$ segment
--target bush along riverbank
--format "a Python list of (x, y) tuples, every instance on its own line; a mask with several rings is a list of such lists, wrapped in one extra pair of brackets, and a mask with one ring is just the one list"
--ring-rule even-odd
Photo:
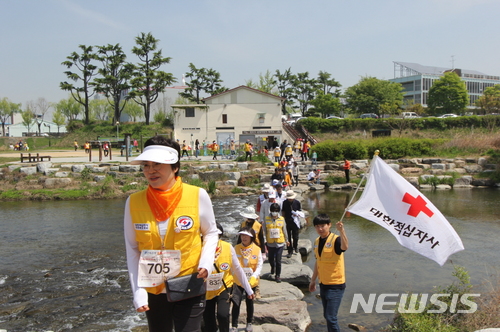
[[(6, 201), (29, 200), (58, 200), (122, 198), (147, 187), (147, 182), (142, 174), (140, 166), (126, 163), (71, 163), (39, 162), (6, 165), (0, 169), (0, 200)], [(415, 186), (422, 189), (440, 189), (486, 187), (500, 187), (500, 179), (497, 163), (493, 163), (486, 157), (479, 158), (433, 158), (387, 159), (385, 161)], [(212, 195), (248, 195), (258, 193), (261, 183), (269, 182), (275, 167), (273, 163), (224, 161), (212, 162), (183, 162), (180, 173), (184, 182), (203, 187)], [(299, 181), (301, 190), (322, 190), (327, 188), (331, 190), (354, 189), (364, 173), (368, 171), (369, 159), (351, 161), (351, 177), (352, 183), (346, 184), (342, 167), (343, 161), (330, 161), (320, 162), (314, 165), (310, 161), (298, 162), (300, 169)], [(313, 169), (320, 169), (320, 184), (309, 187), (306, 183), (307, 174)]]

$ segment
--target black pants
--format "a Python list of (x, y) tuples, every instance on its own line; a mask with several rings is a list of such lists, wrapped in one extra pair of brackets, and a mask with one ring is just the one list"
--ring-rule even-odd
[(214, 150), (213, 155), (214, 153), (213, 160), (217, 160), (217, 152), (215, 151)]
[(148, 293), (148, 300), (150, 310), (146, 311), (146, 315), (150, 332), (171, 332), (175, 326), (175, 331), (184, 332), (199, 332), (201, 329), (201, 323), (203, 316), (203, 312), (205, 308), (205, 297), (204, 295), (176, 302), (168, 302), (167, 297), (164, 293), (156, 295)]
[(299, 229), (298, 227), (293, 220), (291, 221), (286, 221), (286, 223), (287, 233), (290, 244), (287, 248), (289, 254), (292, 254), (294, 250), (297, 250), (298, 248)]
[(268, 246), (268, 259), (271, 266), (271, 271), (276, 273), (276, 276), (280, 277), (281, 273), (281, 267), (282, 255), (284, 248), (284, 246), (280, 247), (272, 247)]
[(349, 183), (350, 182), (349, 173), (349, 169), (346, 169), (344, 170), (346, 179), (346, 183)]
[(181, 158), (182, 157), (185, 155), (189, 157), (188, 151), (186, 150), (182, 150)]
[(245, 159), (246, 162), (248, 157), (249, 157), (251, 162), (252, 160), (252, 153), (250, 152), (246, 152)]
[(203, 332), (217, 332), (217, 328), (219, 332), (229, 332), (230, 316), (230, 307), (229, 294), (228, 290), (224, 290), (222, 293), (210, 300), (206, 300), (206, 306), (205, 311), (203, 315), (204, 325)]
[[(243, 288), (235, 284), (234, 283), (233, 288), (234, 299), (231, 315), (231, 323), (232, 327), (238, 327), (238, 320), (240, 312), (240, 308), (243, 296), (245, 296), (247, 314), (247, 318), (246, 323), (253, 323), (254, 307), (254, 301), (246, 297), (246, 293)], [(255, 292), (256, 288), (251, 289)]]

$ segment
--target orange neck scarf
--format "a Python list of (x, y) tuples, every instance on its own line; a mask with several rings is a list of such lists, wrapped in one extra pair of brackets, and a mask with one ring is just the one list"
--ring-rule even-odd
[(153, 188), (150, 185), (147, 190), (147, 198), (148, 204), (155, 218), (158, 222), (167, 220), (170, 217), (177, 206), (182, 196), (182, 183), (181, 178), (182, 177), (178, 176), (175, 183), (172, 188), (167, 191), (160, 191)]

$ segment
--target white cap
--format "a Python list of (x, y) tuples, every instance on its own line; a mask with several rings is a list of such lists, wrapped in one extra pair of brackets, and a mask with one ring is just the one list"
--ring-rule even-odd
[(246, 231), (239, 231), (239, 234), (243, 235), (247, 235), (251, 237), (253, 237), (253, 236), (250, 232)]
[(167, 164), (173, 164), (177, 163), (179, 159), (178, 152), (173, 148), (161, 145), (153, 145), (145, 147), (144, 152), (131, 162), (132, 165), (138, 165), (142, 163), (140, 162), (146, 161), (150, 161), (158, 163)]

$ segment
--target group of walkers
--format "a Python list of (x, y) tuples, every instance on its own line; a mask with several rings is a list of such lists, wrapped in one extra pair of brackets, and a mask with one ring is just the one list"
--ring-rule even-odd
[(14, 144), (15, 145), (10, 144), (10, 149), (16, 151), (29, 151), (29, 147), (27, 142), (23, 142), (21, 139), (20, 141)]
[[(223, 239), (223, 227), (216, 222), (210, 197), (204, 189), (183, 183), (179, 175), (181, 150), (178, 142), (159, 136), (147, 140), (143, 153), (130, 163), (142, 166), (144, 176), (149, 184), (148, 188), (133, 194), (127, 199), (124, 217), (124, 230), (129, 274), (135, 310), (146, 313), (149, 331), (217, 331), (237, 331), (241, 303), (245, 297), (247, 313), (247, 323), (245, 331), (252, 331), (253, 313), (253, 301), (259, 294), (259, 280), (263, 264), (267, 255), (271, 269), (271, 279), (281, 283), (281, 256), (286, 246), (289, 257), (298, 253), (298, 231), (300, 227), (301, 207), (293, 190), (283, 191), (282, 181), (274, 181), (265, 185), (257, 203), (257, 210), (251, 205), (239, 214), (244, 220), (238, 233), (238, 241), (234, 247)], [(341, 236), (331, 236), (326, 227), (317, 226), (318, 234), (326, 234), (326, 241), (318, 240), (321, 250), (316, 255), (318, 259), (310, 289), (315, 287), (315, 276), (319, 276), (323, 302), (330, 318), (337, 315), (335, 309), (324, 304), (331, 302), (329, 298), (323, 298), (323, 291), (329, 295), (335, 293), (335, 300), (340, 304), (337, 283), (344, 280), (343, 269), (338, 266), (338, 261), (343, 264), (342, 251), (347, 249), (347, 239), (342, 227), (336, 224)], [(334, 283), (333, 291), (327, 282), (331, 279)], [(326, 277), (335, 273), (335, 278)]]

